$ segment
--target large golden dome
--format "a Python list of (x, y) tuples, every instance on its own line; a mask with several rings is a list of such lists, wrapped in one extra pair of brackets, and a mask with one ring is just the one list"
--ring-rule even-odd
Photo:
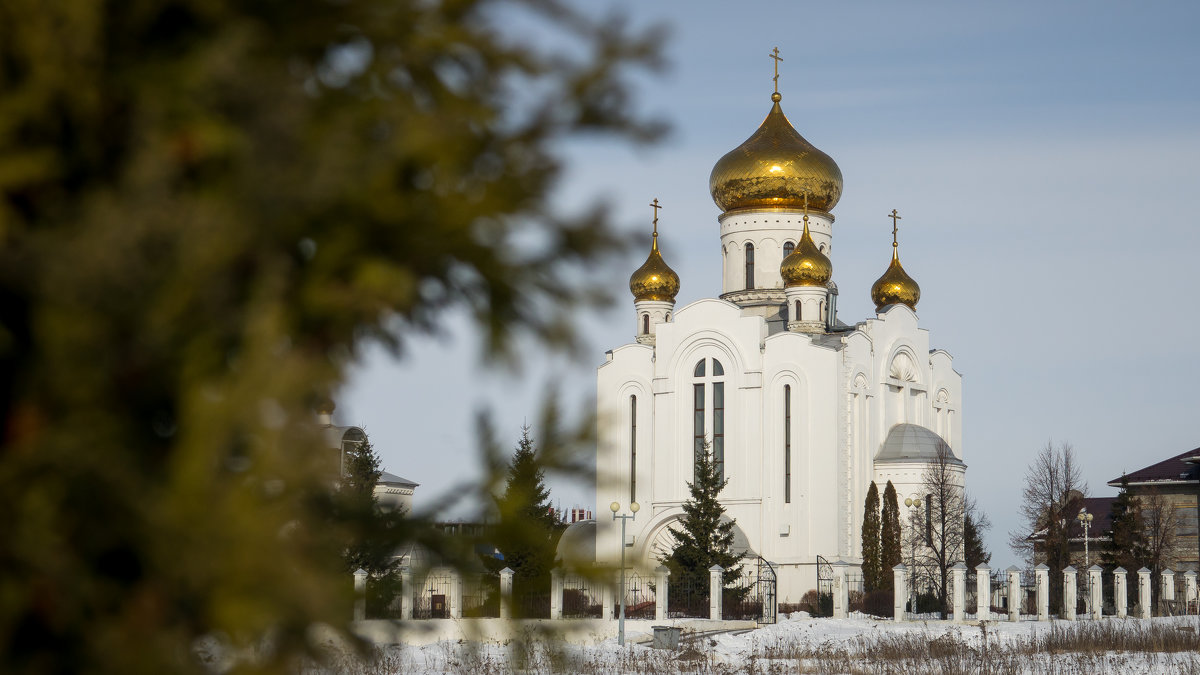
[(796, 131), (783, 113), (780, 105), (781, 95), (775, 92), (772, 96), (773, 105), (767, 117), (751, 137), (721, 158), (714, 167), (710, 176), (710, 192), (717, 206), (726, 212), (741, 209), (778, 207), (800, 209), (807, 191), (810, 207), (830, 212), (841, 196), (843, 184), (841, 171), (832, 158), (812, 145)]
[(832, 275), (832, 265), (830, 260), (813, 242), (808, 227), (808, 218), (807, 213), (804, 218), (804, 227), (802, 237), (792, 253), (783, 260), (780, 267), (780, 272), (786, 287), (807, 286), (825, 287)]
[(666, 264), (659, 251), (657, 242), (658, 236), (656, 229), (653, 234), (651, 251), (645, 263), (631, 275), (629, 287), (636, 301), (663, 301), (674, 302), (676, 296), (680, 289), (680, 281), (678, 275)]
[(892, 260), (887, 270), (873, 285), (871, 289), (871, 295), (877, 310), (891, 304), (902, 304), (906, 305), (915, 311), (915, 307), (920, 298), (920, 288), (916, 281), (905, 272), (898, 258), (898, 249), (894, 243)]

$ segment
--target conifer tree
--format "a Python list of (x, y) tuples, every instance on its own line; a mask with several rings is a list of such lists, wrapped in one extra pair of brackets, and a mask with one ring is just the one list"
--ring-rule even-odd
[(500, 517), (494, 532), (496, 546), (504, 557), (501, 566), (507, 566), (514, 571), (514, 594), (529, 592), (543, 592), (549, 589), (550, 571), (553, 564), (558, 535), (561, 529), (550, 504), (549, 491), (544, 482), (544, 473), (528, 426), (522, 426), (522, 436), (509, 464), (504, 492), (495, 500)]
[(964, 538), (964, 561), (969, 571), (980, 565), (989, 563), (992, 556), (986, 549), (982, 537), (983, 532), (990, 528), (990, 521), (987, 516), (979, 511), (974, 500), (968, 499), (963, 528)]
[(880, 588), (883, 571), (881, 556), (880, 530), (881, 522), (880, 503), (878, 490), (876, 483), (872, 480), (865, 500), (861, 540), (863, 562), (862, 567), (864, 586), (864, 590), (869, 592)]
[(685, 515), (680, 520), (680, 527), (669, 528), (677, 543), (672, 553), (662, 561), (671, 571), (670, 580), (671, 594), (688, 587), (694, 597), (708, 598), (709, 568), (718, 564), (724, 569), (723, 580), (727, 586), (742, 575), (741, 554), (732, 550), (734, 539), (732, 520), (723, 520), (724, 510), (717, 498), (727, 483), (718, 473), (707, 443), (703, 451), (696, 454), (696, 481), (687, 483), (691, 496), (682, 506)]
[(880, 540), (882, 571), (881, 588), (887, 590), (893, 590), (893, 567), (901, 563), (902, 555), (902, 549), (899, 507), (897, 493), (890, 479), (885, 488), (883, 499), (881, 530)]
[(382, 473), (381, 461), (368, 438), (346, 454), (345, 471), (337, 491), (337, 505), (345, 519), (356, 524), (349, 534), (353, 538), (348, 542), (343, 556), (346, 572), (362, 569), (374, 577), (382, 576), (392, 570), (396, 565), (394, 537), (379, 535), (393, 526), (401, 514), (380, 511), (374, 491)]
[(1110, 507), (1112, 516), (1111, 548), (1101, 553), (1106, 565), (1125, 568), (1127, 572), (1134, 573), (1145, 564), (1147, 558), (1142, 516), (1140, 503), (1129, 494), (1127, 487), (1127, 480), (1123, 476), (1119, 494)]

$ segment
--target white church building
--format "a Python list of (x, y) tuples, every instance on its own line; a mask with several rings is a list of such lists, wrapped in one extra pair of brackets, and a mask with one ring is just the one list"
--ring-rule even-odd
[(653, 241), (647, 262), (629, 280), (635, 308), (634, 341), (610, 350), (597, 375), (598, 425), (595, 544), (598, 562), (616, 565), (621, 525), (608, 517), (614, 500), (626, 514), (632, 501), (641, 507), (629, 524), (626, 552), (637, 567), (651, 570), (673, 546), (668, 527), (677, 526), (693, 475), (695, 453), (707, 444), (728, 483), (719, 499), (736, 524), (736, 545), (776, 566), (780, 602), (795, 602), (816, 584), (816, 558), (861, 563), (860, 535), (864, 501), (871, 481), (895, 484), (900, 500), (920, 494), (927, 463), (947, 444), (962, 472), (961, 381), (949, 353), (934, 347), (918, 320), (919, 285), (901, 267), (893, 228), (892, 259), (870, 291), (876, 315), (848, 325), (837, 314), (838, 287), (833, 283), (835, 216), (843, 182), (837, 163), (802, 137), (785, 117), (776, 91), (767, 117), (749, 139), (718, 160), (710, 176), (710, 191), (717, 206), (723, 275), (722, 295), (675, 308), (679, 279), (658, 248), (656, 200)]

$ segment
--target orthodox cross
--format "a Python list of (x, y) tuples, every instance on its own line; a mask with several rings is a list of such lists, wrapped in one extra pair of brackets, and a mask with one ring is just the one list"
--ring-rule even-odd
[(897, 241), (897, 229), (898, 231), (897, 221), (902, 218), (898, 214), (897, 210), (893, 209), (891, 213), (888, 217), (893, 218), (893, 246), (896, 247), (898, 246)]
[(778, 76), (779, 78), (778, 67), (779, 63), (782, 59), (779, 55), (779, 50), (777, 45), (769, 56), (774, 60), (774, 77), (773, 77), (775, 93), (778, 93)]
[(663, 207), (659, 203), (658, 199), (656, 197), (651, 204), (650, 204), (654, 210), (653, 222), (654, 230), (654, 235), (657, 236), (657, 232), (658, 210)]

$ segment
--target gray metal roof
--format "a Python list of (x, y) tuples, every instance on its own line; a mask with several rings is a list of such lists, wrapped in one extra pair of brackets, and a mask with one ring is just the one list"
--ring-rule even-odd
[(936, 433), (924, 427), (913, 424), (898, 424), (893, 426), (876, 457), (875, 462), (925, 462), (938, 460), (939, 449), (943, 449), (949, 463), (954, 464), (962, 463), (954, 454), (949, 445)]
[(595, 539), (597, 524), (595, 518), (576, 522), (568, 526), (563, 532), (559, 540), (556, 553), (556, 560), (561, 560), (569, 567), (591, 567), (596, 561), (596, 543)]
[(394, 484), (412, 487), (416, 487), (420, 485), (415, 482), (385, 471), (383, 471), (378, 482), (384, 484)]

